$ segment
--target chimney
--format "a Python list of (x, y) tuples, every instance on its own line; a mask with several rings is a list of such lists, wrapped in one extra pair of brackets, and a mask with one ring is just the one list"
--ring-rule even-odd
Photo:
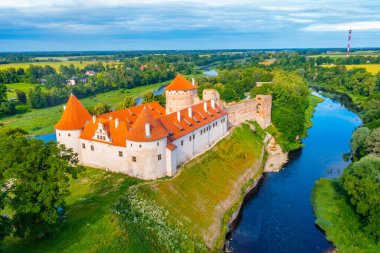
[(115, 128), (117, 129), (119, 125), (119, 120), (117, 117), (115, 120)]
[(63, 106), (64, 112), (66, 108), (66, 107), (67, 106)]
[(211, 101), (211, 105), (214, 110), (215, 108), (215, 100), (213, 98)]
[(181, 120), (181, 116), (180, 111), (177, 111), (177, 119), (180, 123)]
[(192, 85), (195, 86), (195, 78), (193, 76), (192, 81)]
[(207, 102), (204, 102), (204, 111), (207, 112)]
[(192, 107), (190, 107), (192, 106), (188, 107), (188, 114), (189, 118), (193, 118), (193, 116)]
[(92, 120), (93, 118), (93, 124), (97, 123), (96, 122), (96, 116), (94, 114)]
[(145, 128), (146, 138), (150, 138), (150, 124), (149, 123), (145, 123)]

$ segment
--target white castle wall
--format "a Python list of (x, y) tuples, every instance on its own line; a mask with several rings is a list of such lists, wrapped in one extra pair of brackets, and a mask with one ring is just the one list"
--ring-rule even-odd
[(82, 131), (83, 130), (56, 130), (56, 136), (57, 142), (66, 146), (66, 148), (71, 148), (78, 156), (79, 161), (81, 162), (82, 160), (80, 145), (80, 140), (79, 138)]
[[(173, 142), (177, 147), (176, 151), (177, 155), (177, 166), (187, 161), (193, 157), (201, 153), (210, 148), (211, 145), (217, 141), (227, 133), (227, 116), (218, 119), (174, 141)], [(217, 121), (217, 126), (216, 124), (212, 125)], [(225, 121), (222, 124), (222, 119)], [(201, 130), (207, 130), (208, 130), (204, 132)], [(189, 139), (191, 135), (191, 140)]]
[[(82, 150), (82, 164), (94, 167), (99, 167), (116, 172), (119, 172), (127, 174), (128, 172), (127, 159), (128, 159), (127, 155), (127, 151), (126, 147), (115, 146), (100, 142), (81, 139), (80, 142), (80, 146)], [(122, 153), (122, 157), (119, 156), (119, 151), (123, 152)], [(84, 147), (82, 146), (84, 143)]]
[[(127, 174), (140, 178), (145, 179), (154, 179), (166, 176), (166, 155), (167, 137), (153, 142), (141, 142), (127, 141), (127, 164), (128, 170)], [(158, 155), (161, 155), (161, 160), (158, 160)], [(136, 162), (133, 161), (133, 157), (136, 157)]]
[(166, 98), (166, 112), (167, 114), (178, 111), (179, 110), (190, 107), (190, 106), (194, 105), (194, 99), (197, 95), (197, 89), (193, 89), (195, 90), (176, 91), (168, 90), (165, 92)]

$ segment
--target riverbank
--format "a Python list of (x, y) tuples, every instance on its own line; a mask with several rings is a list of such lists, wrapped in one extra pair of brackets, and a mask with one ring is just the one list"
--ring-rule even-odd
[(245, 195), (245, 189), (252, 185), (252, 183), (262, 175), (264, 155), (264, 131), (258, 129), (254, 132), (248, 124), (244, 124), (234, 129), (231, 134), (219, 142), (213, 149), (183, 165), (178, 175), (170, 179), (156, 181), (134, 187), (126, 192), (125, 197), (121, 200), (116, 209), (120, 216), (127, 233), (137, 235), (134, 239), (136, 244), (148, 241), (149, 247), (143, 248), (167, 251), (218, 251), (222, 247), (231, 217), (239, 207)]

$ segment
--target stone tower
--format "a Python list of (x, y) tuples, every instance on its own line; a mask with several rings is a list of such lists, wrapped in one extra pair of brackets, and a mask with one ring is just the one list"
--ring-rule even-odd
[(168, 114), (194, 105), (194, 98), (197, 97), (198, 86), (195, 83), (194, 78), (191, 83), (181, 75), (177, 75), (175, 79), (165, 88), (166, 100), (166, 114)]
[(270, 95), (258, 95), (255, 97), (256, 105), (255, 103), (255, 108), (256, 120), (258, 123), (263, 129), (267, 127), (271, 124), (271, 114), (272, 100), (272, 96)]

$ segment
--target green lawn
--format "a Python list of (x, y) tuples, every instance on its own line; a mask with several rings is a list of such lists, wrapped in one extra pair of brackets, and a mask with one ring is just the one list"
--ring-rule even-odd
[[(17, 89), (22, 91), (28, 94), (31, 88), (33, 90), (35, 87), (35, 85), (28, 83), (12, 83), (10, 84), (5, 84), (7, 88), (8, 89), (7, 94), (8, 99), (13, 98), (17, 98), (15, 91)], [(46, 88), (42, 86), (41, 88), (43, 92), (44, 91), (47, 89)]]
[[(262, 167), (263, 131), (261, 130), (254, 134), (248, 124), (244, 124), (234, 129), (232, 134), (220, 142), (211, 150), (182, 166), (178, 175), (171, 179), (158, 181), (138, 186), (139, 199), (132, 208), (135, 212), (139, 213), (142, 205), (151, 207), (153, 211), (148, 211), (144, 208), (138, 216), (152, 212), (146, 217), (156, 217), (155, 210), (165, 210), (161, 213), (166, 213), (167, 217), (154, 222), (170, 224), (163, 228), (159, 223), (155, 225), (138, 223), (134, 226), (127, 222), (125, 226), (129, 234), (135, 234), (139, 231), (147, 231), (153, 234), (153, 240), (151, 247), (156, 248), (167, 244), (165, 238), (161, 240), (160, 234), (165, 234), (165, 229), (170, 226), (174, 227), (169, 231), (174, 231), (173, 241), (178, 243), (170, 249), (181, 252), (192, 251), (194, 246), (186, 241), (191, 239), (197, 243), (199, 239), (213, 251), (219, 251), (222, 245), (227, 228), (227, 223), (230, 217), (240, 204), (247, 186), (253, 183), (253, 180), (262, 174)], [(187, 240), (181, 238), (178, 234), (185, 234)], [(135, 194), (127, 192), (126, 198)], [(154, 228), (147, 230), (147, 226)]]
[[(73, 64), (75, 68), (83, 69), (85, 66), (96, 63), (97, 62), (91, 61), (64, 61), (60, 62), (40, 62), (20, 63), (14, 63), (4, 64), (0, 64), (0, 70), (2, 70), (10, 68), (16, 68), (14, 69), (22, 68), (26, 69), (30, 67), (30, 65), (36, 66), (40, 66), (44, 67), (44, 66), (48, 65), (59, 71), (59, 68), (61, 65), (68, 66), (71, 64)], [(105, 62), (102, 64), (106, 64)]]
[(5, 240), (4, 247), (4, 252), (104, 252), (108, 253), (113, 252), (133, 252), (128, 246), (128, 238), (120, 228), (116, 215), (112, 213), (112, 209), (113, 205), (116, 201), (130, 186), (141, 182), (140, 180), (131, 178), (122, 174), (107, 172), (103, 170), (93, 169), (87, 169), (75, 180), (71, 180), (71, 194), (67, 199), (67, 218), (57, 231), (47, 238), (39, 240), (27, 239), (22, 239), (9, 237)]
[(324, 178), (317, 181), (314, 186), (312, 194), (312, 203), (316, 217), (315, 223), (324, 230), (327, 236), (328, 240), (332, 241), (338, 250), (338, 252), (347, 253), (375, 253), (380, 252), (380, 244), (373, 241), (363, 232), (360, 224), (360, 218), (349, 203), (345, 196), (341, 192), (341, 186), (337, 179), (331, 180)]
[[(32, 135), (38, 135), (50, 133), (54, 131), (53, 126), (57, 123), (61, 116), (63, 112), (63, 105), (56, 106), (42, 109), (32, 109), (32, 111), (26, 113), (13, 116), (7, 117), (0, 119), (0, 123), (7, 127), (20, 127), (26, 130)], [(82, 99), (80, 100), (86, 107), (95, 105), (100, 102), (104, 102), (113, 106), (120, 101), (126, 96), (140, 97), (148, 90), (155, 90), (157, 89), (167, 82), (163, 82), (146, 86), (143, 86), (131, 89), (123, 89), (102, 93), (89, 98)]]

